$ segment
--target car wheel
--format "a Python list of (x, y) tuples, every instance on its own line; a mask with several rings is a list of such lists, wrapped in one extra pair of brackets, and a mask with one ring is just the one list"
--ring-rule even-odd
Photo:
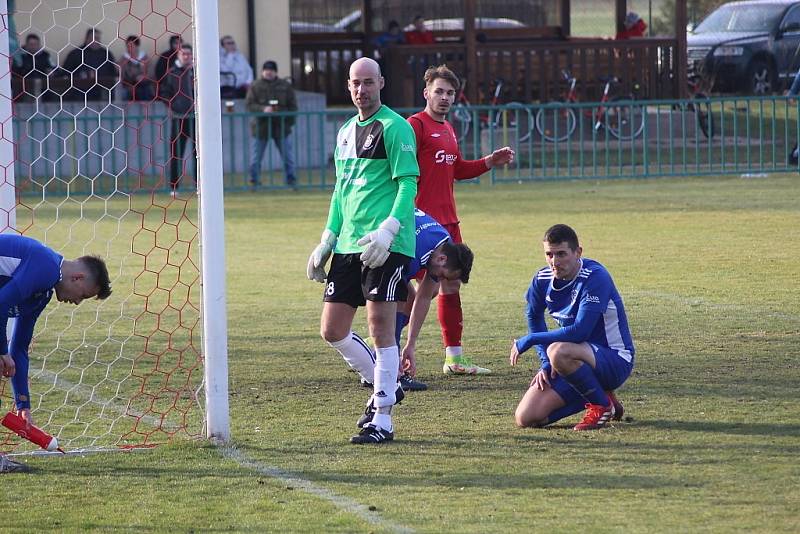
[(759, 95), (773, 94), (775, 87), (775, 75), (771, 66), (766, 60), (754, 60), (750, 65), (748, 72), (748, 87), (750, 94)]

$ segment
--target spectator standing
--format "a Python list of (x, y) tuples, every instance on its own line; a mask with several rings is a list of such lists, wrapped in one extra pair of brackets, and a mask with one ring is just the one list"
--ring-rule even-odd
[(223, 97), (230, 98), (240, 98), (244, 97), (249, 87), (253, 82), (253, 70), (246, 58), (237, 48), (235, 40), (231, 36), (227, 35), (220, 40), (220, 63), (221, 93)]
[(644, 37), (647, 25), (636, 12), (628, 12), (624, 21), (624, 29), (617, 33), (615, 39), (620, 40)]
[[(171, 119), (170, 152), (170, 184), (172, 196), (175, 197), (182, 177), (185, 173), (184, 154), (187, 142), (191, 140), (194, 160), (197, 156), (195, 129), (193, 49), (189, 44), (182, 44), (176, 63), (166, 74), (162, 83), (163, 89), (162, 93), (168, 105)], [(194, 170), (196, 184), (196, 164)]]
[(132, 35), (127, 37), (126, 42), (126, 51), (123, 55), (120, 61), (120, 67), (123, 97), (125, 100), (136, 101), (149, 101), (154, 98), (153, 81), (147, 78), (147, 66), (149, 58), (145, 52), (140, 49), (140, 39), (136, 36)]
[[(296, 189), (295, 165), (291, 131), (295, 121), (295, 116), (262, 116), (253, 119), (251, 125), (252, 131), (250, 173), (250, 183), (253, 188), (260, 186), (260, 172), (264, 152), (270, 140), (274, 140), (276, 146), (283, 160), (286, 183), (291, 189)], [(295, 91), (289, 82), (278, 77), (277, 62), (268, 59), (263, 65), (261, 77), (250, 86), (245, 100), (247, 109), (250, 113), (269, 114), (288, 111), (293, 112), (298, 109)]]
[(162, 82), (167, 74), (174, 65), (178, 58), (178, 52), (181, 48), (183, 43), (180, 35), (175, 34), (170, 37), (169, 42), (169, 48), (159, 54), (156, 63), (154, 75), (154, 79), (156, 83), (156, 95), (162, 99)]
[(424, 18), (420, 15), (416, 15), (413, 21), (414, 30), (405, 32), (405, 43), (411, 45), (418, 45), (435, 44), (434, 33), (426, 28)]
[(11, 66), (12, 73), (22, 79), (18, 90), (34, 97), (38, 97), (48, 87), (44, 82), (54, 67), (49, 53), (42, 47), (39, 35), (31, 33), (27, 35), (24, 45), (14, 54)]
[(47, 77), (54, 67), (49, 52), (42, 47), (40, 37), (36, 34), (31, 33), (27, 35), (24, 45), (16, 52), (12, 65), (12, 72), (21, 77), (37, 78), (42, 79)]
[(74, 90), (69, 92), (71, 98), (79, 100), (83, 98), (83, 91), (87, 100), (94, 100), (111, 101), (111, 91), (119, 78), (118, 66), (115, 61), (114, 55), (101, 43), (102, 33), (99, 29), (89, 28), (86, 33), (83, 45), (72, 50), (66, 57), (63, 67), (75, 80), (79, 80), (76, 84), (79, 90)]

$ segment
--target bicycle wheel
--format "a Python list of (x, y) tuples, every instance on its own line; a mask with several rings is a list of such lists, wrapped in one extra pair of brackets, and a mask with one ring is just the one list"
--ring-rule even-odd
[(697, 93), (692, 97), (695, 101), (692, 106), (694, 110), (697, 122), (697, 125), (707, 139), (711, 139), (714, 135), (714, 119), (710, 103), (708, 100), (708, 96), (702, 93)]
[(451, 125), (452, 125), (456, 134), (458, 142), (460, 142), (467, 138), (470, 130), (472, 118), (472, 113), (468, 106), (461, 104), (456, 104), (453, 108), (450, 118)]
[(507, 111), (508, 123), (512, 131), (516, 133), (518, 143), (526, 142), (530, 139), (534, 126), (534, 120), (533, 115), (529, 107), (524, 104), (517, 102), (511, 102), (505, 105)]
[[(606, 108), (604, 117), (606, 126), (611, 134), (615, 137), (621, 140), (631, 140), (641, 135), (644, 128), (644, 108), (642, 104), (630, 102), (634, 100), (633, 96), (630, 95), (622, 97), (614, 97)], [(630, 103), (624, 104), (614, 104), (621, 101), (627, 101)]]
[[(551, 109), (543, 108), (539, 109), (535, 117), (535, 123), (536, 129), (544, 139), (550, 142), (557, 142), (566, 140), (571, 136), (575, 129), (576, 125), (576, 116), (574, 111), (568, 107), (560, 107)], [(567, 104), (563, 100), (558, 103)]]

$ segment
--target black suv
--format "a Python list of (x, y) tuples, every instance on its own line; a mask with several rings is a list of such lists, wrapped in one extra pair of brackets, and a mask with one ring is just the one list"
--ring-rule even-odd
[(790, 84), (800, 65), (800, 1), (781, 0), (751, 1), (728, 2), (710, 13), (687, 37), (687, 44), (690, 76), (698, 72), (701, 66), (704, 74), (712, 76), (715, 89), (742, 92), (746, 94), (768, 94), (777, 91), (781, 85)]

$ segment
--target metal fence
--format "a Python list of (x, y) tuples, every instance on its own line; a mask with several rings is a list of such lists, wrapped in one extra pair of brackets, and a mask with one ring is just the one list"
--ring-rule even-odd
[[(518, 151), (515, 163), (508, 168), (496, 169), (486, 177), (494, 183), (560, 179), (755, 174), (798, 170), (797, 156), (793, 152), (800, 137), (799, 103), (783, 97), (714, 98), (703, 100), (621, 101), (590, 103), (477, 106), (452, 111), (450, 118), (460, 139), (462, 153), (467, 160), (480, 157), (506, 144)], [(17, 109), (15, 115), (17, 182), (22, 193), (45, 195), (65, 190), (98, 195), (117, 191), (158, 190), (167, 187), (170, 121), (162, 104), (152, 104), (145, 107), (63, 108), (38, 106), (25, 113)], [(336, 180), (332, 159), (337, 129), (353, 114), (352, 108), (277, 114), (281, 124), (292, 115), (296, 122), (292, 131), (299, 188), (330, 188)], [(237, 109), (223, 114), (223, 147), (226, 191), (249, 189), (248, 172), (252, 147), (250, 123), (255, 115)], [(264, 157), (261, 178), (264, 189), (286, 188), (282, 158), (272, 142)], [(399, 110), (407, 115), (418, 110)]]

